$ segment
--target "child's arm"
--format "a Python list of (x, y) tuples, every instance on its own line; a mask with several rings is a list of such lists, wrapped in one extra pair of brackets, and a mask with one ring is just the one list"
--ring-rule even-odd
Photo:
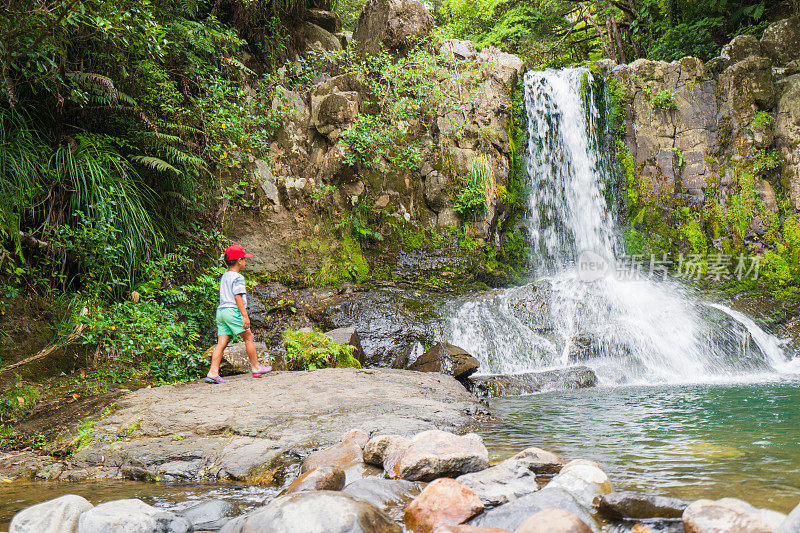
[(243, 299), (242, 294), (237, 294), (234, 296), (237, 307), (243, 318), (243, 326), (245, 330), (250, 330), (250, 321)]

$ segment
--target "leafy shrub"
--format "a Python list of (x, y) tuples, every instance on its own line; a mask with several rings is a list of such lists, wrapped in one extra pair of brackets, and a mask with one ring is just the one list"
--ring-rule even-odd
[(484, 154), (473, 159), (470, 169), (470, 173), (465, 186), (458, 192), (457, 197), (454, 203), (454, 210), (464, 218), (477, 213), (488, 208), (495, 190), (495, 180), (490, 161)]
[(643, 92), (648, 99), (650, 108), (653, 109), (661, 109), (666, 111), (675, 110), (677, 109), (677, 104), (675, 101), (675, 95), (670, 89), (666, 89), (655, 91), (650, 87), (644, 87)]
[(315, 332), (287, 330), (282, 334), (287, 355), (287, 370), (300, 370), (317, 369), (331, 367), (355, 367), (360, 368), (360, 364), (353, 354), (355, 347), (350, 345), (338, 344), (322, 333)]

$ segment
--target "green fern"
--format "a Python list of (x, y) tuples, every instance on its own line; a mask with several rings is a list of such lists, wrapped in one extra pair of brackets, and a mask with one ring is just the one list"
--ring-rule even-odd
[(163, 160), (152, 156), (131, 156), (129, 159), (153, 170), (160, 172), (171, 172), (177, 175), (182, 175), (181, 171)]

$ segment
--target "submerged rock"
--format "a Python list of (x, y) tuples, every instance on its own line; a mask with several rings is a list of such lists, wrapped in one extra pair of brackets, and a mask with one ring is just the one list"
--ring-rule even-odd
[(522, 460), (509, 459), (497, 465), (481, 471), (460, 476), (456, 480), (472, 489), (477, 495), (485, 506), (497, 506), (538, 490), (539, 486), (535, 475), (528, 467), (527, 463)]
[(221, 527), (234, 516), (239, 514), (239, 508), (234, 504), (225, 500), (213, 499), (196, 504), (182, 510), (178, 514), (188, 519), (191, 523), (195, 530), (215, 530)]
[(682, 516), (686, 533), (730, 533), (746, 531), (750, 533), (771, 533), (781, 525), (787, 517), (783, 514), (775, 511), (756, 508), (746, 502), (733, 498), (723, 498), (715, 501), (703, 499), (695, 501), (686, 508)]
[(471, 488), (453, 479), (443, 478), (434, 481), (427, 486), (418, 497), (413, 500), (406, 510), (404, 517), (404, 522), (407, 528), (416, 533), (430, 533), (440, 526), (461, 524), (483, 511), (484, 507), (480, 499)]
[(431, 430), (417, 434), (388, 474), (392, 477), (397, 478), (427, 481), (442, 477), (453, 477), (463, 474), (479, 471), (488, 467), (488, 453), (481, 439), (476, 435), (461, 436), (438, 430)]
[(278, 497), (263, 507), (230, 521), (221, 529), (219, 533), (283, 533), (313, 531), (323, 531), (327, 533), (401, 533), (402, 529), (384, 513), (369, 503), (342, 492), (321, 491), (295, 493)]
[(773, 533), (795, 533), (800, 531), (800, 504), (794, 508)]
[(9, 530), (10, 533), (71, 533), (75, 531), (78, 524), (79, 515), (93, 507), (91, 503), (81, 496), (70, 494), (34, 505), (19, 512), (12, 519)]
[(81, 514), (78, 523), (77, 533), (188, 533), (193, 531), (193, 526), (187, 518), (150, 506), (137, 499), (122, 499), (101, 504)]
[(345, 485), (345, 472), (341, 468), (334, 466), (322, 466), (310, 470), (297, 477), (283, 492), (283, 494), (288, 494), (301, 491), (320, 490), (326, 490), (337, 491), (342, 489)]
[(570, 462), (563, 466), (559, 474), (548, 483), (547, 488), (560, 488), (570, 493), (587, 509), (591, 508), (595, 500), (599, 496), (613, 491), (613, 487), (608, 477), (595, 462), (578, 459)]
[(515, 533), (591, 533), (592, 529), (577, 516), (571, 512), (560, 509), (548, 509), (535, 514), (523, 522), (515, 531)]
[(596, 385), (596, 376), (590, 368), (582, 366), (551, 370), (546, 371), (504, 375), (470, 377), (471, 386), (474, 393), (481, 397), (492, 397), (528, 394), (544, 391), (572, 389), (592, 387)]
[(378, 477), (370, 477), (355, 481), (347, 485), (343, 490), (354, 497), (368, 502), (384, 512), (395, 520), (402, 520), (405, 508), (420, 494), (424, 487), (425, 483), (390, 479)]
[(463, 349), (451, 344), (440, 342), (424, 353), (409, 366), (409, 370), (428, 372), (437, 372), (450, 375), (461, 381), (467, 378), (478, 370), (479, 364), (478, 360)]
[(599, 496), (598, 502), (598, 512), (606, 518), (615, 519), (680, 518), (686, 508), (691, 502), (676, 498), (650, 495), (627, 491), (618, 491)]

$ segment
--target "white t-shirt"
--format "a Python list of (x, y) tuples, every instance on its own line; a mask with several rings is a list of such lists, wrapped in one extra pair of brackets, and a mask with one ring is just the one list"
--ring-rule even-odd
[(222, 276), (220, 280), (219, 299), (219, 305), (217, 309), (236, 307), (235, 294), (241, 294), (245, 308), (247, 307), (247, 300), (245, 280), (244, 276), (240, 273), (233, 270), (227, 270)]

